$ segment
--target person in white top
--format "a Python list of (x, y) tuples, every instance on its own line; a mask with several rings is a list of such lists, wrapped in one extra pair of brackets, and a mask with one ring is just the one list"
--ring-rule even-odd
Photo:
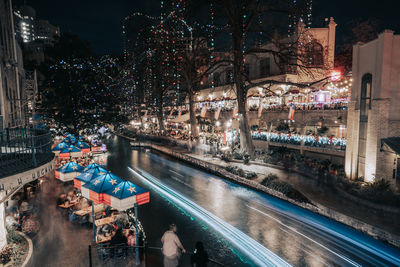
[(162, 252), (164, 256), (164, 267), (174, 267), (178, 266), (180, 255), (180, 251), (177, 249), (179, 248), (181, 249), (183, 253), (187, 253), (180, 241), (177, 235), (176, 236), (177, 228), (175, 224), (171, 224), (169, 227), (169, 230), (165, 232), (161, 239), (162, 243), (163, 243)]

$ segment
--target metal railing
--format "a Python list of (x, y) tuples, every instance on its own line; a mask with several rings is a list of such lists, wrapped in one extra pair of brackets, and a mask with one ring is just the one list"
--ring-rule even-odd
[(51, 138), (51, 133), (47, 130), (24, 128), (7, 128), (0, 131), (0, 178), (8, 176), (31, 169), (44, 164), (52, 160), (54, 156), (51, 150), (52, 139)]
[[(161, 266), (162, 262), (162, 258), (161, 247), (153, 247), (145, 245), (139, 246), (129, 246), (125, 244), (114, 245), (106, 244), (94, 244), (88, 246), (89, 267), (106, 266), (140, 266), (144, 267), (149, 266)], [(224, 267), (225, 265), (211, 258), (208, 258), (208, 266), (220, 266)], [(135, 255), (136, 253), (136, 248), (140, 249), (139, 250), (140, 265), (136, 265)], [(189, 251), (185, 254), (181, 253), (180, 257), (190, 257), (194, 252)], [(188, 263), (188, 258), (184, 261)]]

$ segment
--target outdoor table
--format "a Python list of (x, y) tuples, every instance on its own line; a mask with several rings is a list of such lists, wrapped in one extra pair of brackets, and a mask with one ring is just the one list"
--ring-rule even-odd
[(71, 207), (75, 206), (75, 203), (65, 203), (57, 206), (63, 208), (67, 209)]
[[(83, 216), (91, 213), (92, 211), (92, 207), (90, 206), (88, 207), (74, 212), (74, 213), (79, 216)], [(103, 204), (98, 204), (94, 206), (94, 212), (97, 213), (103, 211), (105, 209)]]
[(113, 223), (115, 219), (118, 216), (110, 216), (105, 218), (104, 218), (96, 220), (95, 219), (95, 224), (97, 227), (102, 225), (109, 224)]

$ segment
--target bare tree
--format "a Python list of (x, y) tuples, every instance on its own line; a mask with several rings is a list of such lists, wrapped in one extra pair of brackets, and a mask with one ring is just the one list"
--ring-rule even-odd
[[(284, 84), (305, 87), (326, 79), (326, 77), (321, 78), (317, 81), (312, 76), (316, 68), (325, 68), (325, 66), (316, 66), (309, 63), (305, 54), (308, 52), (301, 46), (303, 33), (298, 33), (295, 35), (283, 37), (278, 34), (279, 30), (282, 25), (283, 18), (287, 18), (289, 14), (299, 12), (299, 10), (290, 10), (290, 1), (286, 0), (209, 0), (218, 7), (218, 14), (223, 15), (220, 19), (226, 23), (224, 29), (228, 31), (231, 39), (231, 48), (233, 72), (233, 77), (237, 98), (239, 124), (241, 149), (252, 157), (254, 156), (254, 149), (247, 113), (247, 94), (249, 89), (256, 86), (260, 86), (267, 90), (274, 84)], [(245, 68), (245, 60), (246, 56), (252, 54), (270, 54), (281, 69), (282, 74), (295, 71), (302, 71), (310, 76), (310, 81), (298, 83), (282, 81), (271, 79), (256, 83), (252, 82), (246, 73)], [(250, 46), (249, 43), (251, 36), (254, 32), (261, 33), (266, 43), (270, 44), (266, 46), (254, 45)]]

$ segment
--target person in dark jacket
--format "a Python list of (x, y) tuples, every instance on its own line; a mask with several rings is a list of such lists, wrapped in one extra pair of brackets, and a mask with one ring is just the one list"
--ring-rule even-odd
[(125, 244), (127, 243), (127, 239), (125, 235), (123, 233), (121, 228), (118, 228), (115, 234), (111, 239), (110, 244), (111, 246), (116, 245)]
[(195, 246), (196, 249), (195, 250), (191, 257), (191, 262), (192, 266), (197, 267), (206, 267), (209, 260), (208, 259), (208, 255), (206, 251), (204, 249), (203, 243), (201, 242), (197, 242)]

